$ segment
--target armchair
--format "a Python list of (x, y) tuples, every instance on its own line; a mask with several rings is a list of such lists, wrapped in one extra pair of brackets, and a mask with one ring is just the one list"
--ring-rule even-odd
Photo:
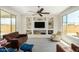
[(50, 39), (52, 40), (50, 41), (60, 41), (61, 37), (61, 32), (58, 31), (57, 33), (53, 34), (52, 34)]

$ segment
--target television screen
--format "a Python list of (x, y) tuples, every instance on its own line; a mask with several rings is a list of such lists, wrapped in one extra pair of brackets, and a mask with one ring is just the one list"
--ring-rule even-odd
[(35, 22), (34, 25), (35, 28), (45, 28), (45, 22)]

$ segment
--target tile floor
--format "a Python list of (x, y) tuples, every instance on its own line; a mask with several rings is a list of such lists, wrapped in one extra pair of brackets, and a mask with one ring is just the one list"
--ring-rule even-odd
[(34, 46), (32, 50), (34, 52), (56, 52), (56, 44), (59, 42), (52, 42), (48, 39), (43, 38), (45, 39), (39, 38), (41, 39), (38, 38), (36, 39), (27, 39), (29, 40), (25, 43), (32, 44), (34, 44)]

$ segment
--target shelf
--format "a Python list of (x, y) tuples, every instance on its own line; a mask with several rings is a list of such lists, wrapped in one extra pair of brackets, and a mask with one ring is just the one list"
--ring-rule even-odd
[(53, 18), (49, 18), (51, 19), (48, 21), (48, 29), (52, 29), (54, 25), (53, 20)]
[(33, 30), (31, 29), (25, 29), (28, 30)]
[[(30, 35), (51, 35), (53, 32), (53, 26), (54, 26), (53, 22), (53, 18), (41, 17), (26, 17), (26, 33)], [(37, 22), (45, 22), (45, 28), (34, 28), (34, 23)]]
[(28, 34), (32, 34), (32, 30), (26, 30), (27, 35)]
[(53, 30), (48, 30), (48, 34), (52, 34), (53, 32)]
[(33, 30), (33, 34), (37, 35), (39, 35), (37, 34), (46, 35), (46, 30)]
[(38, 28), (32, 30), (48, 30), (46, 29), (42, 29), (44, 28), (36, 29)]
[(49, 30), (55, 30), (53, 29), (46, 29)]

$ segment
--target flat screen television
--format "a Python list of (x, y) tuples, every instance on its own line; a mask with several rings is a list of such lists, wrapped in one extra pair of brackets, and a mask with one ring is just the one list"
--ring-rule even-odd
[(34, 28), (45, 28), (45, 22), (35, 22), (34, 24)]

